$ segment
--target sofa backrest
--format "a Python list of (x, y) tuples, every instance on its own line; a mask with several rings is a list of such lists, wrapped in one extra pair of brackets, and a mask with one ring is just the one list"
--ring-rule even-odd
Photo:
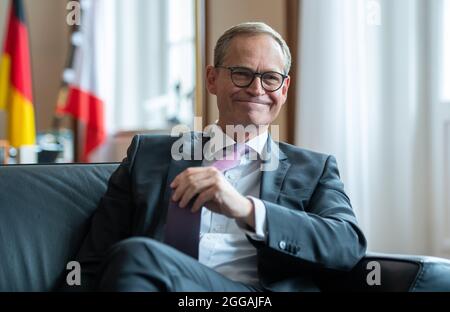
[(47, 291), (54, 290), (66, 277), (69, 272), (66, 268), (67, 263), (74, 257), (81, 245), (83, 239), (87, 232), (90, 218), (96, 208), (101, 196), (105, 192), (108, 178), (119, 164), (57, 164), (55, 165), (38, 165), (0, 166), (0, 291)]

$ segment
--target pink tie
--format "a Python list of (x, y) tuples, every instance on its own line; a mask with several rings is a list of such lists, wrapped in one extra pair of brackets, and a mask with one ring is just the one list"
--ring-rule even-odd
[(233, 145), (233, 151), (227, 153), (226, 149), (223, 150), (223, 157), (220, 159), (215, 161), (211, 166), (213, 166), (223, 172), (239, 165), (242, 155), (248, 150), (248, 146), (242, 143), (238, 143)]
[[(193, 202), (193, 199), (189, 205), (183, 209), (180, 208), (177, 203), (170, 201), (166, 223), (165, 236), (165, 243), (172, 246), (180, 251), (197, 259), (198, 257), (198, 252), (200, 229), (201, 209), (195, 213), (190, 212), (190, 206)], [(223, 172), (239, 165), (241, 157), (244, 153), (248, 151), (248, 146), (240, 143), (233, 145), (233, 150), (227, 154), (224, 148), (222, 159), (217, 160), (211, 165)]]

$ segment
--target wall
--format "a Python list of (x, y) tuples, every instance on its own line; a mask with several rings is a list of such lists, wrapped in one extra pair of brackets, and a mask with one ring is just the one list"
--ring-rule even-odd
[(3, 50), (3, 45), (4, 35), (6, 23), (6, 17), (8, 5), (8, 0), (0, 0), (0, 48), (2, 52)]
[(56, 0), (25, 0), (30, 34), (31, 56), (33, 75), (33, 83), (34, 99), (36, 110), (36, 120), (37, 130), (41, 131), (50, 129), (54, 110), (61, 81), (62, 72), (65, 66), (68, 43), (68, 27), (66, 23), (66, 1)]
[[(51, 129), (53, 113), (56, 103), (61, 77), (65, 64), (68, 45), (68, 27), (66, 23), (66, 1), (56, 0), (24, 0), (30, 40), (30, 47), (32, 70), (33, 96), (35, 108), (37, 132)], [(0, 31), (1, 45), (3, 45), (3, 39), (5, 32), (6, 17), (8, 0), (0, 0)], [(0, 126), (0, 133), (0, 137), (4, 137), (4, 127)], [(0, 124), (4, 126), (4, 120), (0, 119)]]
[[(206, 25), (207, 29), (206, 33), (207, 39), (206, 53), (207, 57), (207, 64), (212, 64), (214, 46), (217, 40), (224, 31), (235, 24), (248, 21), (259, 21), (267, 23), (282, 35), (286, 40), (286, 0), (229, 0), (225, 1), (221, 0), (206, 0)], [(207, 94), (207, 123), (215, 122), (218, 116), (217, 106), (215, 97)], [(272, 123), (280, 125), (280, 140), (287, 140), (287, 114), (286, 105), (284, 105), (277, 120)]]

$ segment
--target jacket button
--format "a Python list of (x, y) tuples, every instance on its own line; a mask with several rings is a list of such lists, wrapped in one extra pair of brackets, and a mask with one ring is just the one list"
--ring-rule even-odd
[(280, 241), (279, 244), (280, 249), (285, 250), (286, 248), (286, 242), (284, 241)]

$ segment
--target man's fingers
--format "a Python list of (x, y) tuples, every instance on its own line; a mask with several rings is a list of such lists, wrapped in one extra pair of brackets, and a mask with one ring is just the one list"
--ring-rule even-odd
[(204, 204), (214, 198), (215, 187), (213, 186), (211, 186), (199, 194), (194, 203), (192, 206), (191, 211), (193, 213), (197, 212)]
[(206, 178), (196, 181), (188, 187), (187, 188), (181, 198), (179, 205), (182, 208), (184, 208), (194, 196), (201, 192), (212, 185), (215, 181), (214, 178), (210, 177), (206, 177)]
[(184, 194), (185, 190), (189, 187), (189, 184), (187, 183), (181, 183), (173, 190), (172, 199), (174, 202), (178, 201), (180, 197)]
[(193, 176), (195, 171), (190, 169), (195, 169), (193, 168), (188, 168), (178, 175), (176, 177), (170, 186), (174, 189), (173, 195), (172, 196), (172, 200), (177, 201), (179, 200), (189, 186), (191, 180), (194, 180)]
[(170, 185), (170, 187), (175, 188), (179, 186), (180, 182), (190, 176), (203, 175), (207, 175), (209, 171), (207, 167), (191, 167), (186, 169), (177, 175), (173, 180)]
[(209, 177), (215, 175), (215, 170), (208, 167), (192, 167), (185, 170), (177, 176), (170, 185), (174, 190), (172, 197), (172, 201), (176, 201), (180, 200), (182, 196), (185, 192), (188, 187), (198, 181)]

